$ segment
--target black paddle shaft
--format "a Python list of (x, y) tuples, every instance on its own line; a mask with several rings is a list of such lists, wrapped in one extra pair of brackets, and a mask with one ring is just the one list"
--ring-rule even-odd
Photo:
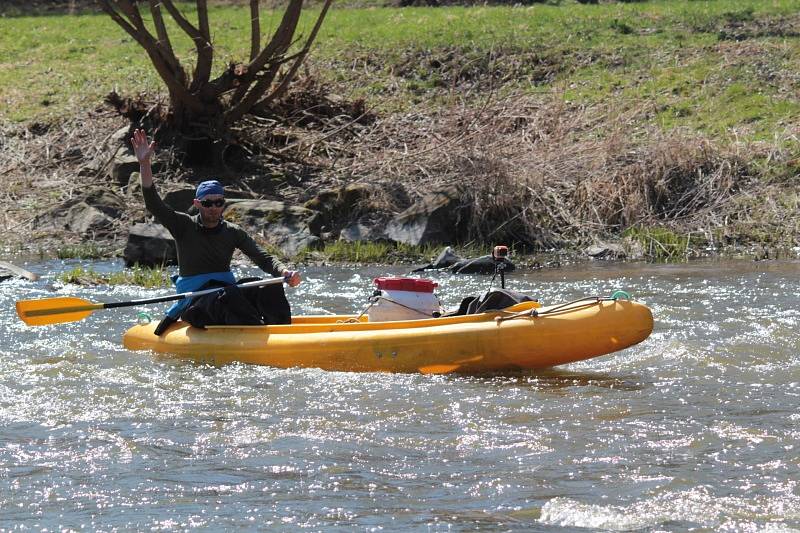
[(230, 287), (246, 288), (251, 287), (255, 287), (273, 284), (285, 281), (285, 278), (273, 278), (266, 280), (258, 280), (240, 284), (235, 284), (207, 289), (193, 292), (189, 292), (152, 298), (141, 299), (122, 302), (112, 302), (103, 304), (103, 308), (107, 309), (125, 307), (156, 303), (179, 300), (198, 296), (220, 291)]

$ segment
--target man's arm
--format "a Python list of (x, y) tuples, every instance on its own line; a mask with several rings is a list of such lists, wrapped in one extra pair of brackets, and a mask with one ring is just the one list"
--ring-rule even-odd
[(165, 204), (161, 199), (155, 189), (152, 170), (151, 159), (155, 149), (155, 141), (148, 142), (146, 133), (138, 128), (134, 133), (131, 142), (136, 157), (140, 165), (140, 177), (145, 205), (148, 211), (153, 214), (157, 221), (166, 227), (174, 237), (179, 236), (190, 220), (189, 216), (175, 211)]
[(251, 259), (256, 265), (264, 271), (274, 276), (280, 276), (285, 278), (288, 285), (295, 288), (302, 281), (299, 272), (288, 270), (285, 265), (276, 258), (269, 254), (250, 237), (243, 229), (242, 232), (242, 238), (239, 247), (245, 255)]

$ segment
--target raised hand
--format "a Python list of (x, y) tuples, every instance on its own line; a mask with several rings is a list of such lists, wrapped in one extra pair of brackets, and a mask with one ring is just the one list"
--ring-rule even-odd
[(152, 155), (155, 149), (155, 141), (149, 143), (146, 134), (142, 129), (135, 129), (131, 142), (137, 160), (141, 163), (149, 163)]

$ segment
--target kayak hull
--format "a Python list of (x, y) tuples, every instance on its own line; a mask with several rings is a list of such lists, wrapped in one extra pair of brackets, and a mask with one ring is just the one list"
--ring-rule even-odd
[(429, 373), (480, 373), (540, 369), (591, 358), (618, 351), (643, 341), (652, 332), (653, 320), (650, 310), (640, 303), (620, 300), (604, 300), (578, 304), (538, 309), (530, 301), (502, 311), (457, 317), (391, 322), (369, 322), (346, 316), (320, 316), (294, 317), (292, 325), (246, 326), (212, 326), (200, 330), (180, 321), (159, 337), (154, 335), (155, 323), (133, 326), (124, 334), (123, 343), (129, 350), (147, 350), (216, 365), (238, 362), (286, 368), (295, 367), (311, 367), (334, 371)]

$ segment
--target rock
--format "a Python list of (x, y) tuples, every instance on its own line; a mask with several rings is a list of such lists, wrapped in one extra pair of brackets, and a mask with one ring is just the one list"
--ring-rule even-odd
[(450, 246), (446, 246), (442, 251), (432, 263), (431, 268), (437, 269), (446, 268), (451, 266), (464, 259), (458, 255), (454, 252)]
[(142, 192), (141, 182), (140, 177), (139, 171), (131, 173), (129, 178), (127, 186), (124, 188), (126, 197), (136, 197), (141, 198)]
[(375, 194), (376, 190), (373, 186), (360, 183), (353, 183), (346, 185), (339, 190), (338, 203), (340, 208), (351, 212), (359, 210), (359, 207), (366, 202), (369, 198)]
[(93, 159), (85, 165), (78, 169), (77, 175), (83, 177), (96, 175), (100, 171), (99, 167), (100, 165), (97, 159)]
[(78, 205), (69, 210), (65, 228), (78, 234), (85, 235), (96, 234), (104, 234), (109, 233), (112, 229), (113, 219), (98, 209), (92, 206)]
[(178, 211), (187, 212), (193, 207), (193, 202), (196, 192), (196, 187), (187, 187), (164, 193), (162, 197), (165, 204)]
[(122, 198), (109, 190), (99, 189), (85, 195), (74, 198), (39, 216), (34, 221), (34, 227), (42, 229), (52, 228), (58, 230), (65, 230), (89, 237), (105, 236), (113, 234), (113, 222), (120, 217), (124, 204)]
[(326, 189), (321, 191), (313, 198), (304, 203), (304, 207), (308, 209), (320, 212), (323, 216), (323, 223), (327, 224), (332, 217), (336, 209), (336, 205), (339, 195), (339, 191), (335, 189)]
[[(193, 202), (196, 192), (196, 186), (183, 186), (183, 187), (165, 192), (159, 187), (159, 192), (165, 204), (178, 211), (187, 213), (196, 214), (197, 210), (193, 208)], [(140, 175), (138, 171), (131, 174), (126, 194), (129, 196), (141, 196), (141, 192)], [(226, 191), (225, 195), (228, 200), (237, 198), (242, 199), (249, 199), (253, 197), (237, 191)]]
[(354, 226), (353, 222), (366, 213), (372, 211), (369, 200), (375, 194), (376, 190), (373, 186), (359, 183), (345, 185), (338, 189), (328, 189), (321, 191), (313, 198), (305, 203), (303, 207), (319, 212), (321, 216), (320, 222), (323, 226), (330, 227)]
[(87, 204), (96, 208), (108, 216), (115, 219), (120, 217), (121, 213), (124, 209), (126, 202), (122, 197), (114, 192), (104, 188), (101, 188), (87, 193), (83, 201)]
[(148, 267), (177, 264), (177, 255), (175, 243), (172, 237), (164, 227), (156, 223), (140, 223), (135, 225), (130, 229), (127, 242), (123, 252), (123, 258), (127, 267), (137, 264)]
[[(132, 127), (123, 127), (115, 132), (109, 139), (105, 146), (107, 151), (102, 157), (102, 166), (108, 166), (107, 174), (119, 187), (127, 187), (132, 184), (131, 175), (138, 172), (140, 167), (132, 148), (130, 140), (133, 131)], [(154, 175), (158, 175), (163, 165), (157, 159), (152, 162), (152, 168)], [(100, 164), (92, 163), (92, 170), (95, 166), (99, 169)], [(110, 161), (107, 159), (113, 154)]]
[(599, 243), (590, 246), (585, 250), (586, 254), (595, 259), (604, 259), (613, 260), (626, 258), (627, 254), (623, 246), (618, 244)]
[(139, 163), (128, 144), (118, 147), (114, 156), (110, 163), (108, 173), (112, 180), (120, 186), (128, 186), (130, 180), (131, 174), (139, 171)]
[[(448, 268), (451, 272), (459, 274), (494, 274), (497, 265), (492, 255), (487, 255), (472, 259), (462, 259)], [(506, 259), (505, 264), (505, 272), (513, 272), (515, 269), (515, 265)]]
[(56, 157), (63, 160), (79, 160), (84, 158), (84, 154), (83, 150), (79, 147), (74, 147), (66, 150), (62, 153)]
[[(495, 272), (496, 264), (494, 258), (490, 255), (483, 256), (471, 259), (466, 259), (459, 256), (453, 252), (452, 248), (448, 246), (442, 250), (442, 251), (433, 262), (425, 266), (413, 270), (413, 272), (417, 272), (429, 269), (446, 269), (453, 273), (460, 274), (491, 274)], [(506, 259), (505, 272), (511, 272), (515, 270), (515, 265)]]
[(385, 234), (385, 224), (368, 216), (365, 216), (360, 218), (355, 222), (342, 229), (339, 234), (339, 239), (348, 242), (375, 242), (387, 240)]
[(120, 128), (111, 135), (106, 143), (105, 148), (116, 151), (120, 147), (128, 145), (130, 137), (132, 136), (133, 130), (132, 126), (128, 125)]
[(623, 241), (623, 245), (626, 252), (626, 256), (625, 259), (632, 260), (640, 260), (644, 258), (645, 254), (645, 250), (643, 244), (637, 239), (630, 237), (626, 237)]
[(386, 230), (387, 237), (394, 241), (414, 245), (421, 245), (459, 240), (466, 223), (468, 207), (461, 202), (459, 190), (455, 187), (451, 187), (432, 192), (398, 215), (388, 223)]
[(270, 200), (243, 200), (233, 199), (228, 202), (224, 212), (226, 219), (259, 233), (269, 242), (277, 246), (288, 256), (293, 256), (307, 248), (313, 248), (322, 242), (319, 237), (322, 227), (320, 214), (304, 207), (290, 206), (282, 202)]
[(430, 269), (441, 269), (446, 268), (462, 260), (463, 258), (454, 253), (451, 247), (448, 246), (444, 248), (433, 262), (423, 266), (415, 268), (412, 272), (419, 272)]

